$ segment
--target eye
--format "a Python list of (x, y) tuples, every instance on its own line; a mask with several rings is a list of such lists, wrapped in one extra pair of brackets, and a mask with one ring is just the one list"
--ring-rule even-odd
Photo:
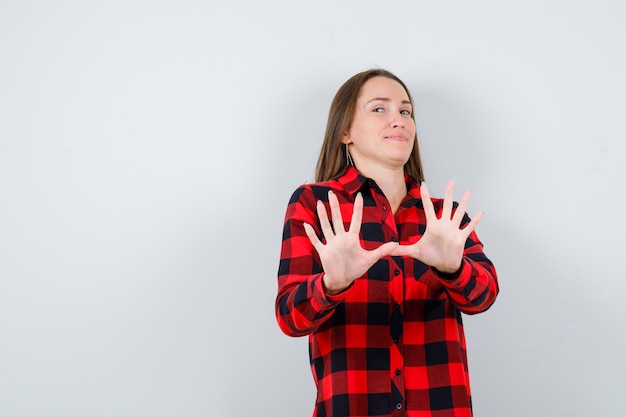
[(373, 112), (381, 113), (384, 112), (384, 108), (380, 107), (377, 107), (373, 109)]
[(408, 110), (404, 109), (406, 110), (401, 110), (401, 114), (405, 115), (409, 115), (410, 117), (411, 113), (411, 112), (412, 111)]

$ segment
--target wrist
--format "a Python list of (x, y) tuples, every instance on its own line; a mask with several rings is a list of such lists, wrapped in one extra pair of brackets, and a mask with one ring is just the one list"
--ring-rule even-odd
[(443, 268), (441, 269), (434, 267), (435, 271), (443, 278), (446, 279), (451, 280), (455, 279), (459, 277), (462, 270), (463, 264), (463, 260), (456, 269), (447, 269)]
[(332, 295), (330, 296), (336, 295), (342, 292), (352, 285), (351, 284), (351, 283), (346, 286), (343, 286), (332, 283), (332, 279), (328, 278), (328, 275), (325, 273), (322, 279), (322, 286), (326, 295)]

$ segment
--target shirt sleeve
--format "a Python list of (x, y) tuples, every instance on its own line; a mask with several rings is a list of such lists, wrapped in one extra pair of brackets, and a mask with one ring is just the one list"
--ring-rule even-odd
[(343, 293), (332, 296), (325, 294), (323, 283), (323, 272), (320, 260), (303, 227), (305, 222), (311, 225), (321, 238), (316, 211), (317, 198), (309, 187), (302, 186), (295, 191), (290, 200), (285, 217), (278, 274), (278, 293), (275, 306), (277, 321), (282, 331), (289, 336), (301, 336), (308, 335), (331, 316), (337, 304), (341, 302), (344, 297)]
[(466, 241), (463, 258), (460, 270), (452, 274), (445, 274), (433, 268), (443, 284), (449, 297), (459, 310), (467, 314), (476, 314), (487, 310), (494, 302), (499, 292), (499, 287), (495, 267), (483, 252), (483, 246), (474, 231)]

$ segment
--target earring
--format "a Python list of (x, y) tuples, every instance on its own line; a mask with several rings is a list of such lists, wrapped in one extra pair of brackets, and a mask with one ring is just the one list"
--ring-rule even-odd
[(346, 160), (347, 166), (354, 166), (354, 163), (351, 156), (349, 151), (348, 144), (345, 144)]

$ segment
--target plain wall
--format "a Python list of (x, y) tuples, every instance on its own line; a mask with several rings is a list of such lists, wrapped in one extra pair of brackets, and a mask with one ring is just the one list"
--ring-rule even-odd
[(373, 67), (390, 69), (406, 82), (414, 95), (418, 131), (428, 183), (434, 195), (441, 195), (448, 178), (457, 179), (457, 197), (465, 187), (474, 190), (469, 212), (486, 211), (477, 231), (500, 275), (501, 295), (489, 312), (465, 319), (476, 416), (484, 417), (567, 416), (626, 416), (625, 291), (624, 245), (626, 69), (626, 4), (622, 1), (362, 1), (105, 1), (0, 1), (0, 417), (170, 416), (311, 416), (315, 392), (308, 364), (307, 339), (290, 339), (279, 332), (273, 312), (283, 216), (291, 193), (299, 184), (312, 181), (330, 102), (337, 88), (354, 73)]

